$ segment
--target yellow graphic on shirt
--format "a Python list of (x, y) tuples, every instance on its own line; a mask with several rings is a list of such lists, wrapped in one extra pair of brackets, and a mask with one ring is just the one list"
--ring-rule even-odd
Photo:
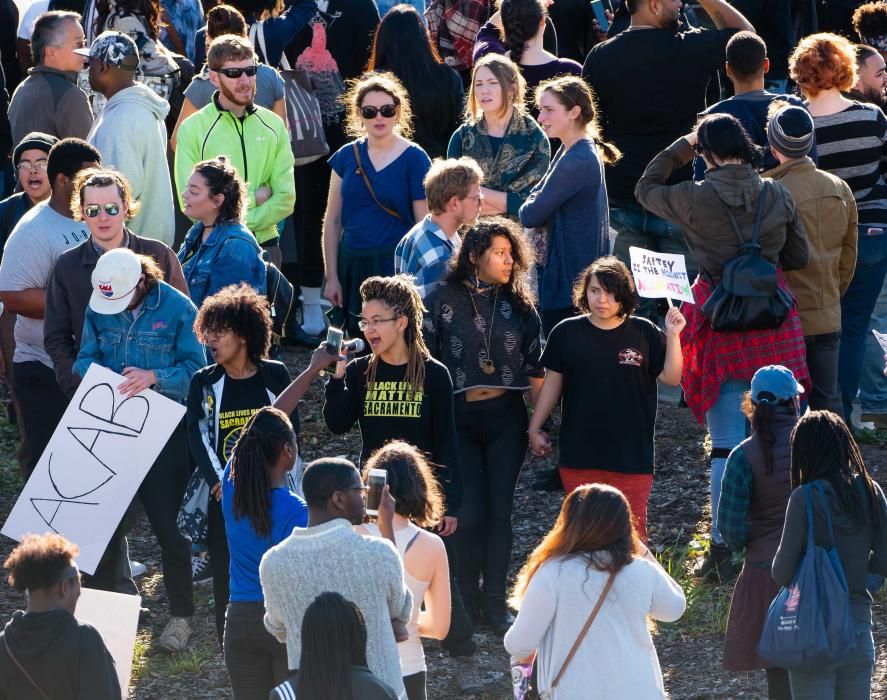
[(231, 458), (234, 446), (235, 445), (243, 427), (254, 414), (260, 409), (258, 408), (242, 409), (219, 412), (219, 433), (223, 450), (224, 463)]
[(421, 406), (423, 394), (421, 390), (413, 392), (407, 382), (401, 381), (377, 381), (365, 392), (364, 416), (417, 418), (421, 418)]

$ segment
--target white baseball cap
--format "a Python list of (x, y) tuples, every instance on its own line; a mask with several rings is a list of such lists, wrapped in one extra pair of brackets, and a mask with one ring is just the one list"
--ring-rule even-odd
[(130, 304), (138, 286), (142, 273), (142, 266), (138, 256), (129, 249), (119, 247), (100, 256), (91, 277), (93, 290), (89, 303), (90, 309), (100, 314), (113, 315), (124, 311)]

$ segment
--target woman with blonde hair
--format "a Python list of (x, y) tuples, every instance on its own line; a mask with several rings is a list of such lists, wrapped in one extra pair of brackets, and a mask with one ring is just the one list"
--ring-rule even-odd
[(335, 306), (335, 324), (346, 326), (352, 337), (358, 334), (356, 319), (360, 314), (361, 302), (359, 291), (362, 282), (371, 276), (393, 274), (394, 249), (403, 236), (427, 213), (423, 179), (430, 166), (430, 159), (421, 147), (409, 140), (412, 134), (412, 114), (408, 94), (398, 79), (389, 73), (371, 73), (354, 82), (345, 97), (347, 107), (346, 130), (355, 139), (341, 147), (329, 160), (332, 170), (323, 233), (323, 247), (326, 282), (325, 296)]
[[(580, 486), (566, 497), (555, 525), (531, 555), (519, 574), (511, 602), (520, 612), (504, 640), (506, 650), (516, 659), (527, 662), (535, 657), (539, 693), (566, 698), (665, 698), (663, 679), (647, 622), (649, 618), (670, 622), (679, 619), (687, 606), (684, 593), (637, 537), (629, 504), (619, 489), (602, 483)], [(576, 652), (569, 664), (565, 663), (575, 643)], [(585, 629), (590, 618), (594, 624)]]
[(609, 211), (603, 165), (615, 163), (622, 155), (615, 146), (602, 140), (597, 127), (593, 93), (582, 78), (565, 76), (540, 83), (536, 91), (536, 101), (540, 111), (538, 120), (548, 138), (559, 140), (561, 144), (545, 175), (534, 187), (519, 213), (521, 223), (527, 227), (545, 227), (543, 256), (540, 262), (539, 296), (544, 331), (547, 335), (558, 322), (577, 313), (571, 299), (572, 284), (583, 270), (597, 258), (609, 253)]
[(838, 380), (842, 396), (844, 418), (850, 424), (853, 403), (859, 388), (869, 322), (887, 273), (887, 183), (884, 176), (883, 154), (887, 148), (887, 118), (879, 107), (850, 100), (843, 96), (857, 81), (856, 47), (844, 38), (833, 34), (821, 33), (805, 37), (790, 56), (790, 73), (805, 98), (814, 122), (819, 168), (843, 179), (854, 193), (859, 217), (856, 267), (852, 279), (841, 300), (841, 328), (838, 367)]
[(526, 112), (525, 101), (526, 83), (516, 65), (506, 57), (491, 53), (475, 63), (469, 88), (464, 122), (451, 137), (447, 152), (448, 158), (470, 156), (478, 162), (484, 172), (483, 203), (481, 214), (486, 215), (503, 214), (516, 219), (519, 209), (535, 185), (543, 176), (550, 160), (550, 145), (538, 123)]
[[(395, 545), (404, 565), (405, 581), (413, 596), (413, 606), (408, 626), (409, 638), (398, 645), (404, 682), (409, 700), (425, 700), (427, 668), (421, 638), (445, 639), (450, 627), (451, 607), (449, 566), (445, 547), (439, 536), (424, 529), (439, 523), (444, 507), (443, 494), (426, 459), (416, 447), (403, 441), (392, 441), (372, 454), (363, 469), (365, 480), (371, 469), (384, 471), (391, 495), (395, 500), (393, 523)], [(357, 527), (360, 531), (379, 537), (383, 537), (375, 522)]]

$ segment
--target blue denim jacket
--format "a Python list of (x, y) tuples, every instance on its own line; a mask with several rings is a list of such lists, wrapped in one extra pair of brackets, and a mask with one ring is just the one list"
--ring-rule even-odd
[(155, 371), (157, 382), (153, 389), (173, 400), (185, 403), (192, 375), (206, 364), (204, 348), (192, 331), (197, 309), (186, 296), (162, 281), (147, 296), (141, 313), (134, 321), (132, 312), (128, 310), (112, 315), (99, 314), (88, 307), (86, 314), (81, 347), (73, 367), (75, 373), (83, 378), (93, 361), (119, 374), (126, 366)]
[(200, 241), (205, 226), (199, 221), (189, 231), (178, 253), (191, 298), (196, 306), (200, 307), (206, 297), (229, 285), (244, 282), (250, 285), (260, 294), (266, 294), (266, 271), (261, 248), (250, 231), (238, 222), (219, 222), (206, 240), (201, 245)]

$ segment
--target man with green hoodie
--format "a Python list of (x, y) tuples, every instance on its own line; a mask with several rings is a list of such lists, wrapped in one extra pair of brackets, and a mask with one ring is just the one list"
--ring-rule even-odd
[(206, 55), (210, 80), (217, 89), (210, 103), (183, 121), (179, 127), (175, 156), (175, 179), (180, 202), (194, 167), (198, 162), (224, 155), (247, 185), (246, 225), (262, 247), (268, 250), (271, 260), (280, 266), (278, 224), (293, 212), (296, 197), (293, 171), (294, 159), (285, 122), (272, 111), (254, 104), (256, 85), (256, 56), (248, 39), (232, 35), (223, 35), (213, 41)]
[(107, 31), (98, 36), (89, 49), (75, 49), (76, 53), (89, 57), (89, 81), (93, 90), (104, 95), (108, 101), (97, 117), (86, 139), (97, 148), (108, 166), (121, 172), (130, 184), (134, 198), (141, 203), (141, 210), (127, 225), (138, 236), (159, 240), (169, 246), (173, 246), (175, 229), (173, 192), (166, 155), (167, 149), (167, 133), (164, 120), (169, 110), (169, 104), (150, 89), (134, 80), (140, 59), (136, 42), (125, 33)]

